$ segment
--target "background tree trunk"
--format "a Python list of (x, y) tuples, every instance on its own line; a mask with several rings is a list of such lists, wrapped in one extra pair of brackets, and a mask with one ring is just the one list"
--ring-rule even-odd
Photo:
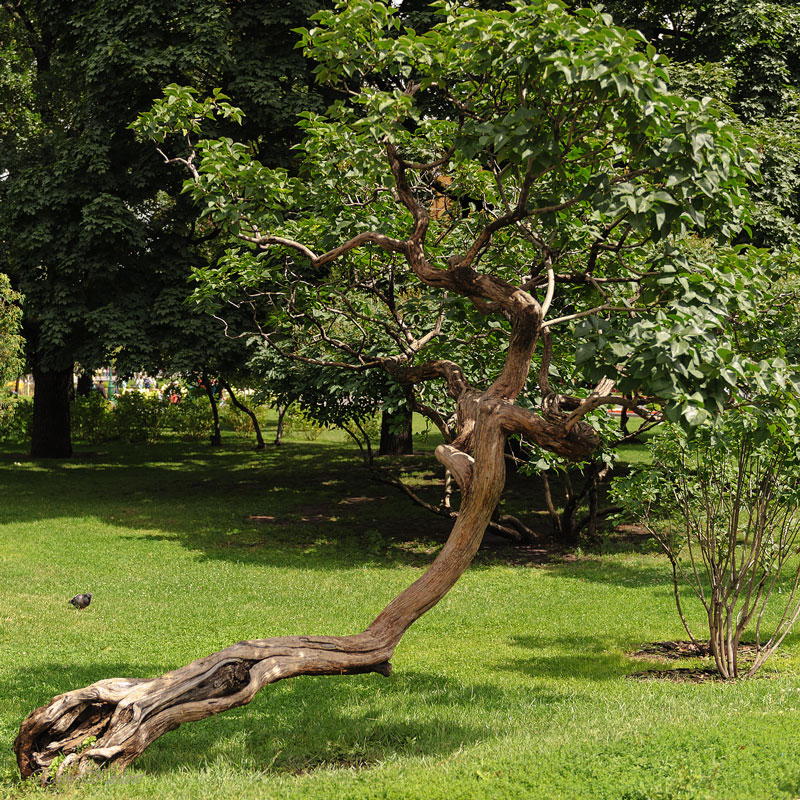
[(58, 371), (46, 371), (37, 367), (33, 367), (34, 389), (33, 416), (31, 434), (31, 456), (39, 458), (66, 458), (72, 455), (69, 400), (73, 379), (73, 371), (72, 366)]
[(220, 378), (219, 382), (221, 386), (228, 394), (235, 407), (249, 416), (253, 424), (257, 442), (256, 449), (265, 449), (265, 444), (259, 422), (254, 411), (240, 401), (236, 396), (227, 382)]
[(274, 443), (277, 447), (282, 444), (282, 439), (284, 431), (284, 424), (285, 416), (291, 403), (286, 403), (286, 404), (278, 406), (278, 416), (276, 428), (276, 434)]
[(381, 415), (381, 426), (379, 450), (378, 456), (413, 454), (412, 410), (406, 406), (392, 414), (384, 410)]
[(203, 386), (207, 394), (211, 408), (213, 423), (213, 428), (210, 440), (211, 445), (217, 446), (221, 444), (221, 435), (220, 422), (217, 401), (211, 381), (207, 375), (203, 374), (202, 379)]
[(78, 377), (75, 392), (76, 396), (81, 397), (85, 397), (89, 396), (93, 386), (93, 375), (89, 372), (83, 372)]

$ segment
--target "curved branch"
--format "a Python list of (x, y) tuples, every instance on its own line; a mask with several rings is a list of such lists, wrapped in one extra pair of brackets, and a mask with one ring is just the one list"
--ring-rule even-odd
[(438, 445), (435, 451), (435, 455), (438, 461), (444, 465), (451, 473), (457, 482), (462, 491), (468, 489), (471, 482), (474, 468), (474, 459), (468, 454), (449, 444)]
[(574, 461), (582, 461), (589, 457), (599, 444), (599, 438), (595, 430), (586, 423), (579, 421), (569, 430), (565, 429), (564, 420), (551, 421), (533, 412), (518, 406), (506, 404), (500, 414), (501, 423), (507, 434), (517, 433), (524, 435), (540, 447)]
[(368, 231), (357, 235), (344, 243), (320, 255), (315, 254), (310, 248), (294, 240), (278, 236), (256, 234), (252, 236), (240, 232), (237, 237), (242, 240), (256, 245), (264, 250), (276, 245), (296, 250), (310, 260), (313, 267), (320, 267), (345, 254), (366, 244), (375, 244), (388, 252), (394, 252), (405, 253), (407, 244), (404, 242), (374, 231)]
[(98, 737), (97, 745), (79, 754), (76, 772), (79, 776), (104, 763), (124, 768), (156, 739), (185, 722), (198, 720), (249, 703), (264, 685), (296, 675), (337, 675), (373, 672), (389, 675), (391, 668), (388, 662), (393, 650), (391, 642), (366, 632), (353, 636), (329, 637), (282, 637), (260, 640), (244, 641), (154, 679), (110, 679), (55, 697), (49, 704), (32, 712), (23, 723), (13, 745), (23, 778), (47, 769), (59, 752), (75, 751), (89, 735)]
[(470, 388), (459, 365), (451, 361), (442, 359), (415, 366), (402, 365), (391, 359), (386, 359), (383, 364), (384, 367), (395, 380), (402, 384), (418, 383), (430, 380), (441, 379), (445, 380), (448, 388), (448, 392), (453, 399), (457, 400)]
[(547, 258), (547, 277), (548, 285), (545, 299), (542, 305), (541, 312), (542, 319), (545, 317), (550, 308), (554, 294), (555, 288), (555, 275), (551, 259)]
[(603, 404), (616, 403), (620, 401), (625, 401), (622, 397), (611, 395), (615, 384), (614, 380), (604, 377), (598, 384), (593, 392), (587, 397), (583, 399), (575, 410), (571, 412), (565, 423), (564, 427), (567, 432), (571, 430), (574, 425), (588, 413), (594, 410)]

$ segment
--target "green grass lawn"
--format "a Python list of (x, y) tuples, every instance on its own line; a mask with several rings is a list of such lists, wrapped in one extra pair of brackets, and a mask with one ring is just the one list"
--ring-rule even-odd
[[(411, 628), (396, 651), (393, 677), (300, 678), (267, 687), (250, 706), (180, 728), (157, 741), (122, 777), (110, 774), (77, 788), (62, 787), (59, 796), (104, 798), (580, 798), (626, 800), (800, 798), (800, 637), (792, 634), (759, 679), (732, 684), (630, 680), (627, 675), (653, 667), (625, 655), (649, 641), (684, 638), (672, 601), (669, 571), (661, 556), (628, 552), (536, 566), (509, 566), (496, 556), (480, 558), (442, 602)], [(233, 438), (215, 450), (202, 443), (83, 447), (71, 462), (33, 461), (6, 448), (0, 462), (0, 796), (28, 796), (41, 790), (18, 785), (11, 745), (22, 717), (57, 694), (110, 676), (153, 676), (243, 639), (288, 634), (334, 634), (361, 631), (390, 598), (421, 574), (449, 524), (409, 504), (395, 489), (372, 481), (360, 466), (353, 446), (329, 435), (311, 443), (298, 438), (259, 453)], [(95, 593), (88, 610), (77, 613), (66, 601), (83, 590)], [(422, 478), (437, 472), (434, 461), (408, 461)]]

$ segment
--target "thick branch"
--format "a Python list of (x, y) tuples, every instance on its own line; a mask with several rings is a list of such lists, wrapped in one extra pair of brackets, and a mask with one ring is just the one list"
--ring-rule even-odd
[(457, 400), (470, 388), (459, 365), (449, 360), (441, 359), (414, 366), (410, 366), (387, 359), (383, 364), (384, 368), (400, 384), (413, 384), (436, 379), (445, 379), (448, 388), (448, 392), (453, 399)]
[(581, 421), (574, 425), (571, 430), (565, 430), (564, 420), (552, 421), (524, 408), (508, 404), (503, 409), (500, 415), (501, 423), (507, 434), (519, 433), (523, 435), (542, 448), (574, 461), (581, 461), (589, 457), (599, 444), (599, 437), (592, 427)]

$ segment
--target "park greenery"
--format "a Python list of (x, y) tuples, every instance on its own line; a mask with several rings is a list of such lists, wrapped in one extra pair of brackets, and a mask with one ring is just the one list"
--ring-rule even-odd
[[(622, 541), (576, 560), (529, 561), (514, 546), (487, 549), (442, 602), (409, 631), (397, 651), (394, 676), (300, 677), (278, 683), (246, 708), (183, 727), (157, 741), (123, 776), (102, 772), (82, 788), (61, 782), (57, 797), (76, 798), (399, 798), (636, 798), (790, 800), (798, 794), (798, 772), (794, 748), (799, 708), (800, 641), (794, 632), (762, 670), (763, 680), (694, 683), (665, 680), (653, 669), (714, 669), (707, 657), (663, 661), (631, 656), (650, 642), (686, 638), (672, 601), (669, 568), (653, 549)], [(449, 524), (412, 505), (398, 522), (394, 494), (352, 460), (355, 445), (328, 431), (314, 441), (287, 432), (283, 447), (257, 451), (227, 432), (219, 449), (193, 441), (77, 448), (80, 457), (67, 462), (32, 459), (17, 448), (3, 446), (0, 468), (5, 513), (0, 528), (0, 603), (4, 609), (0, 670), (0, 797), (21, 800), (41, 793), (20, 784), (11, 746), (20, 718), (55, 694), (117, 674), (142, 677), (167, 671), (237, 639), (309, 631), (347, 632), (367, 620), (393, 593), (419, 576), (448, 533)], [(424, 443), (417, 438), (420, 455), (407, 464), (414, 487), (437, 495)], [(532, 495), (529, 480), (511, 479), (509, 503), (520, 514)], [(66, 602), (76, 591), (94, 591), (91, 607), (79, 613)], [(689, 624), (703, 626), (702, 608), (688, 606)], [(624, 459), (642, 458), (644, 447), (628, 445)], [(273, 438), (276, 416), (264, 427), (267, 440)]]
[[(797, 513), (800, 478), (797, 451), (779, 438), (760, 436), (746, 415), (730, 415), (714, 429), (704, 427), (689, 440), (680, 429), (665, 425), (651, 443), (652, 462), (615, 481), (613, 490), (625, 509), (638, 519), (661, 545), (672, 567), (676, 607), (692, 643), (698, 642), (684, 616), (680, 596), (681, 586), (688, 586), (705, 609), (711, 651), (720, 675), (725, 678), (750, 677), (772, 655), (800, 616), (800, 562), (797, 558), (800, 520)], [(755, 657), (742, 667), (740, 663), (740, 644), (749, 629), (754, 635)], [(771, 602), (778, 606), (778, 618), (771, 630), (764, 617)], [(779, 583), (785, 567), (790, 574), (787, 587)]]
[[(193, 527), (167, 510), (162, 541), (212, 553), (253, 547), (271, 563), (298, 546), (310, 561), (357, 551), (389, 602), (382, 612), (355, 599), (343, 618), (303, 636), (309, 588), (287, 572), (284, 604), (298, 598), (268, 638), (239, 641), (198, 605), (191, 612), (211, 655), (180, 647), (173, 634), (159, 641), (170, 655), (131, 673), (124, 657), (95, 672), (40, 692), (14, 743), (20, 774), (58, 782), (95, 776), (99, 767), (158, 763), (159, 737), (180, 725), (252, 703), (265, 685), (307, 675), (348, 675), (374, 704), (374, 672), (389, 676), (400, 639), (452, 603), (473, 558), (492, 571), (492, 550), (479, 554), (485, 531), (527, 546), (541, 544), (548, 524), (556, 546), (613, 549), (631, 525), (665, 555), (600, 556), (597, 569), (629, 574), (643, 618), (658, 619), (652, 574), (659, 562), (658, 603), (673, 595), (684, 631), (695, 656), (707, 652), (723, 680), (754, 675), (785, 644), (800, 612), (797, 530), (800, 439), (800, 338), (797, 325), (800, 203), (800, 8), (796, 2), (611, 1), (605, 9), (557, 0), (417, 0), (281, 3), (207, 0), (190, 20), (177, 3), (89, 4), (56, 14), (46, 0), (3, 4), (4, 64), (0, 90), (16, 111), (2, 123), (0, 273), (0, 373), (19, 374), (21, 341), (36, 382), (35, 402), (3, 401), (0, 437), (13, 448), (30, 436), (32, 456), (70, 457), (74, 438), (126, 470), (157, 471), (137, 444), (182, 457), (204, 438), (220, 450), (199, 460), (221, 486), (220, 464), (270, 480), (289, 471), (313, 508), (317, 475), (347, 505), (337, 429), (357, 444), (369, 476), (414, 500), (418, 508), (389, 503), (372, 525), (333, 545), (257, 513), (222, 542), (214, 539), (215, 513)], [(274, 750), (275, 792), (303, 792), (285, 774), (323, 765), (382, 771), (386, 754), (416, 751), (388, 745), (306, 763), (290, 732)], [(172, 393), (128, 391), (110, 400), (89, 390), (93, 368), (112, 361), (121, 375), (146, 370), (174, 381)], [(730, 784), (704, 770), (662, 791), (605, 777), (607, 796), (670, 797), (725, 796)], [(420, 478), (415, 460), (375, 468), (374, 445), (380, 430), (381, 452), (409, 452), (412, 411), (429, 433), (415, 443), (441, 464), (432, 486)], [(391, 533), (423, 513), (420, 507), (454, 523), (446, 542), (401, 541)], [(630, 710), (644, 685), (610, 691), (634, 725), (618, 741), (652, 726)], [(797, 776), (752, 786), (749, 796), (793, 796)], [(590, 780), (577, 786), (543, 770), (540, 785), (604, 796)], [(28, 481), (58, 468), (16, 456), (13, 464)], [(420, 751), (448, 775), (453, 748), (431, 744)], [(580, 581), (593, 565), (549, 566), (557, 580)], [(489, 796), (507, 788), (499, 773), (474, 767)], [(466, 659), (436, 625), (428, 646)], [(436, 556), (425, 573), (402, 576), (414, 559), (424, 549)], [(539, 786), (512, 768), (514, 792), (526, 797)], [(360, 778), (318, 784), (358, 797)], [(286, 453), (268, 445), (262, 429), (275, 424), (274, 445), (290, 435)], [(606, 724), (590, 713), (564, 732)], [(458, 617), (466, 628), (483, 618), (474, 607)], [(223, 512), (249, 518), (233, 496)], [(520, 480), (532, 487), (523, 503), (512, 488)], [(195, 469), (197, 456), (181, 465), (179, 483)], [(634, 611), (608, 610), (634, 628)], [(484, 686), (505, 683), (494, 664)], [(387, 793), (412, 791), (389, 776)], [(250, 635), (266, 635), (256, 612)], [(254, 531), (270, 521), (273, 541)], [(457, 777), (466, 797), (475, 787)]]
[(23, 340), (20, 332), (22, 311), (20, 304), (20, 295), (12, 289), (9, 281), (6, 275), (0, 273), (0, 386), (17, 377), (23, 368), (22, 352)]
[[(192, 3), (190, 12), (183, 1), (54, 3), (50, 0), (21, 0), (0, 5), (0, 37), (3, 67), (0, 94), (13, 112), (2, 120), (0, 210), (2, 268), (25, 297), (25, 335), (28, 364), (37, 384), (32, 431), (32, 452), (41, 457), (68, 457), (71, 451), (68, 405), (74, 364), (90, 373), (114, 358), (120, 372), (161, 369), (174, 356), (177, 370), (184, 370), (189, 350), (202, 357), (215, 341), (220, 350), (231, 349), (220, 329), (193, 315), (184, 302), (189, 269), (209, 256), (214, 238), (198, 227), (194, 210), (177, 195), (177, 180), (166, 177), (152, 148), (136, 140), (126, 126), (169, 83), (175, 80), (210, 89), (222, 85), (249, 113), (251, 138), (270, 131), (260, 150), (269, 163), (286, 163), (289, 146), (296, 141), (295, 118), (299, 111), (326, 105), (310, 84), (310, 67), (294, 45), (290, 31), (321, 6), (316, 0), (235, 3), (213, 0)], [(205, 336), (204, 348), (196, 346), (199, 332)], [(192, 363), (191, 370), (201, 371), (208, 365)]]

